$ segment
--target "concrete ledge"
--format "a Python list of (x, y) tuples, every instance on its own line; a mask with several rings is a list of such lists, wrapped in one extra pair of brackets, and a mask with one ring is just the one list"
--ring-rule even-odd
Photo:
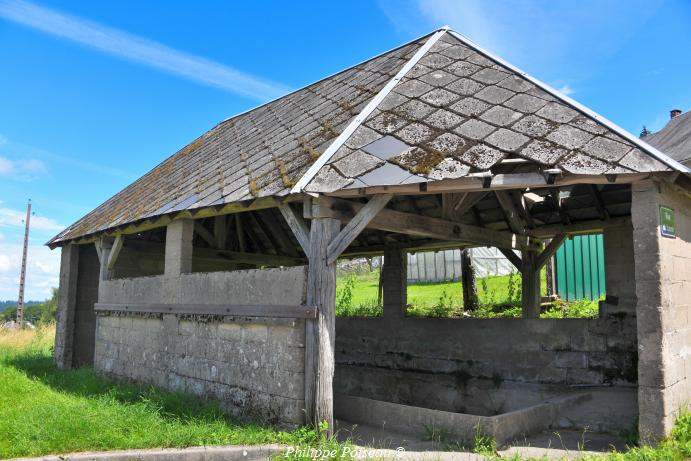
[(258, 446), (228, 446), (206, 447), (196, 447), (181, 449), (154, 449), (130, 450), (94, 453), (90, 452), (59, 455), (50, 455), (34, 458), (18, 458), (9, 461), (27, 461), (31, 460), (54, 461), (182, 461), (252, 461), (267, 460), (270, 456), (280, 452), (286, 448), (279, 445), (262, 445)]
[(444, 432), (450, 436), (469, 442), (473, 440), (479, 427), (482, 433), (493, 437), (499, 445), (509, 441), (545, 430), (554, 424), (561, 409), (567, 405), (577, 403), (590, 397), (586, 394), (578, 394), (534, 405), (526, 408), (492, 416), (482, 416), (450, 412), (393, 403), (346, 395), (334, 395), (334, 414), (336, 418), (353, 423), (364, 424), (411, 435), (420, 436), (428, 428)]

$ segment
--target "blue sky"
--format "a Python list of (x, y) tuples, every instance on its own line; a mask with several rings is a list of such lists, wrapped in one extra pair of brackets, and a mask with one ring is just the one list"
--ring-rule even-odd
[(28, 197), (34, 204), (27, 297), (42, 300), (57, 283), (60, 253), (41, 246), (48, 239), (221, 120), (366, 59), (446, 24), (637, 135), (643, 124), (656, 131), (666, 124), (670, 108), (691, 109), (688, 77), (691, 73), (691, 3), (687, 0), (584, 0), (580, 1), (474, 0), (395, 0), (332, 2), (295, 2), (151, 1), (72, 2), (0, 0), (0, 255), (0, 300), (17, 298), (23, 212)]

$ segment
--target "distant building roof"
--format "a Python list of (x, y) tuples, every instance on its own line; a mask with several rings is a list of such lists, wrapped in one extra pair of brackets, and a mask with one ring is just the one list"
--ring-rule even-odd
[(348, 188), (392, 185), (457, 178), (473, 173), (489, 172), (505, 158), (522, 158), (547, 168), (558, 168), (566, 174), (596, 175), (681, 170), (685, 168), (607, 120), (487, 52), (446, 27), (428, 35), (217, 125), (51, 240), (51, 245), (162, 215), (272, 196), (283, 196), (304, 191), (325, 193)]
[(647, 143), (668, 155), (679, 162), (691, 167), (691, 111), (688, 111), (671, 119), (663, 129), (642, 139)]

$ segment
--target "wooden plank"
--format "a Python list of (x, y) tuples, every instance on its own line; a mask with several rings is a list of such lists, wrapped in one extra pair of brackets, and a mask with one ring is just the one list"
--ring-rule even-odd
[(511, 195), (508, 191), (495, 191), (494, 193), (497, 200), (504, 213), (507, 222), (513, 233), (520, 234), (525, 234), (525, 226), (521, 219), (518, 211)]
[(113, 270), (117, 261), (119, 255), (123, 246), (124, 237), (122, 235), (118, 235), (115, 239), (108, 255), (107, 266), (107, 270)]
[[(431, 238), (446, 241), (456, 241), (491, 246), (499, 248), (510, 248), (522, 250), (530, 247), (527, 237), (506, 232), (434, 218), (391, 210), (383, 209), (370, 221), (367, 227), (385, 231)], [(364, 205), (335, 198), (331, 198), (329, 213), (341, 220), (348, 222)], [(328, 197), (322, 197), (323, 203)]]
[(194, 232), (202, 238), (210, 247), (215, 248), (217, 244), (216, 240), (211, 232), (206, 229), (201, 222), (202, 221), (195, 220), (194, 225)]
[(370, 199), (368, 203), (362, 207), (333, 240), (328, 244), (327, 259), (327, 263), (334, 263), (340, 255), (371, 221), (386, 205), (392, 198), (392, 194), (385, 194), (376, 196)]
[(522, 270), (522, 260), (513, 250), (509, 249), (505, 249), (499, 248), (499, 250), (512, 264), (519, 272)]
[(622, 217), (613, 217), (606, 221), (598, 220), (589, 220), (573, 222), (566, 226), (562, 224), (544, 225), (528, 231), (529, 235), (539, 238), (544, 238), (556, 235), (562, 233), (566, 233), (570, 235), (593, 233), (598, 233), (609, 227), (616, 227), (624, 225), (631, 225), (631, 219), (627, 216)]
[(281, 204), (278, 208), (281, 213), (288, 224), (291, 230), (301, 246), (305, 254), (308, 255), (310, 246), (309, 235), (309, 230), (303, 218), (298, 215), (289, 204)]
[(374, 186), (341, 190), (328, 194), (329, 196), (348, 197), (361, 196), (388, 193), (399, 195), (437, 194), (447, 192), (482, 192), (511, 189), (541, 188), (557, 186), (565, 186), (579, 184), (628, 184), (641, 181), (650, 177), (651, 173), (638, 173), (619, 175), (579, 175), (565, 174), (556, 178), (554, 184), (548, 184), (544, 176), (540, 173), (508, 173), (494, 175), (489, 189), (483, 186), (483, 179), (479, 177), (469, 177), (457, 179), (388, 186)]
[(539, 255), (536, 259), (536, 268), (538, 271), (547, 263), (548, 259), (552, 257), (567, 237), (568, 236), (566, 233), (562, 233), (555, 236), (551, 241)]
[(328, 423), (329, 431), (333, 431), (333, 378), (335, 366), (335, 312), (336, 264), (327, 262), (328, 245), (339, 232), (341, 222), (332, 218), (313, 218), (311, 224), (309, 262), (307, 288), (307, 305), (317, 306), (318, 310), (317, 320), (307, 320), (305, 351), (305, 400), (307, 420), (308, 424), (318, 424), (324, 422)]
[(207, 315), (230, 316), (265, 317), (278, 318), (297, 318), (314, 319), (317, 315), (317, 308), (312, 306), (278, 305), (241, 305), (219, 304), (170, 304), (136, 303), (121, 304), (111, 303), (94, 303), (94, 311), (100, 312), (156, 313), (186, 315)]

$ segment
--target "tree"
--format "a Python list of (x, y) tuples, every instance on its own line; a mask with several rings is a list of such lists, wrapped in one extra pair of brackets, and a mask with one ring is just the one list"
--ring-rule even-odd
[(642, 128), (642, 130), (639, 137), (642, 138), (643, 138), (653, 133), (650, 130), (649, 131), (645, 125)]

